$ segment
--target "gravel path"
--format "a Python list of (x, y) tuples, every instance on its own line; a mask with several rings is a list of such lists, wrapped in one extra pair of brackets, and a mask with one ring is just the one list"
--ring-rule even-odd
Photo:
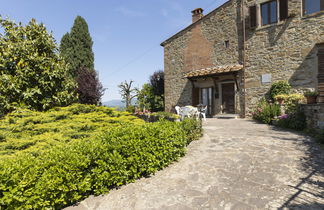
[(204, 137), (190, 144), (188, 148), (188, 154), (180, 160), (149, 178), (144, 178), (113, 191), (106, 195), (97, 197), (92, 196), (83, 201), (77, 206), (66, 208), (70, 210), (77, 209), (161, 209), (165, 210), (190, 209), (275, 209), (279, 208), (296, 209), (324, 209), (324, 149), (320, 147), (309, 138), (297, 133), (284, 131), (273, 127), (256, 123), (252, 121), (239, 119), (235, 120), (208, 119), (204, 124)]

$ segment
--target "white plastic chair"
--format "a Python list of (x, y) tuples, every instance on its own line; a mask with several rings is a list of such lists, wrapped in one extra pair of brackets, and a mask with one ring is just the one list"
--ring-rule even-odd
[(206, 120), (206, 118), (207, 106), (203, 107), (202, 107), (199, 113), (201, 116), (202, 114), (202, 116), (205, 122)]
[(181, 115), (181, 110), (180, 106), (175, 106), (175, 111), (176, 109), (177, 115), (181, 116), (179, 115)]

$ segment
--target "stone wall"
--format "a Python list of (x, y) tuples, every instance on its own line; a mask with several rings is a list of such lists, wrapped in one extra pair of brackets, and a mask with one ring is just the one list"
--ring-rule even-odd
[[(261, 26), (260, 4), (269, 0), (247, 0), (246, 14), (246, 21), (248, 25), (248, 6), (258, 5), (258, 27), (254, 29), (247, 27), (246, 36), (246, 66), (244, 75), (240, 75), (239, 85), (245, 84), (245, 95), (241, 90), (238, 92), (239, 110), (249, 115), (261, 98), (267, 94), (273, 82), (286, 79), (296, 90), (317, 89), (317, 75), (318, 69), (317, 54), (319, 43), (324, 43), (324, 11), (309, 15), (303, 17), (301, 0), (288, 0), (289, 18), (272, 25)], [(242, 42), (243, 38), (242, 29), (240, 0), (233, 0), (227, 2), (223, 5), (163, 43), (165, 48), (165, 91), (166, 111), (170, 111), (176, 105), (186, 105), (192, 103), (192, 84), (183, 77), (184, 72), (215, 66), (236, 64), (243, 60)], [(261, 78), (265, 75), (271, 81), (263, 83)], [(225, 41), (229, 41), (229, 48), (225, 48)]]
[[(255, 29), (247, 31), (247, 67), (245, 72), (246, 82), (246, 98), (247, 114), (251, 111), (262, 97), (268, 92), (272, 83), (281, 80), (288, 80), (291, 85), (296, 89), (316, 89), (317, 85), (317, 48), (316, 44), (324, 42), (324, 13), (322, 12), (306, 16), (302, 16), (302, 6), (300, 0), (289, 1), (289, 18), (276, 24), (261, 26), (259, 21), (259, 26)], [(271, 83), (262, 84), (261, 76), (265, 74), (271, 74)], [(250, 0), (248, 6), (258, 3), (264, 2), (264, 0)]]
[[(192, 103), (192, 85), (190, 81), (183, 77), (184, 73), (192, 70), (196, 70), (214, 66), (225, 65), (238, 64), (241, 56), (239, 49), (239, 44), (242, 40), (239, 35), (238, 24), (237, 24), (240, 8), (238, 7), (236, 2), (240, 2), (240, 0), (234, 0), (226, 3), (203, 18), (179, 33), (164, 43), (165, 94), (165, 107), (166, 111), (172, 111), (175, 105), (187, 105)], [(229, 46), (227, 49), (224, 42), (229, 40)], [(242, 101), (241, 97), (238, 101)], [(242, 95), (241, 93), (237, 95)]]
[(306, 116), (307, 126), (308, 128), (319, 129), (324, 129), (324, 104), (306, 104), (301, 107), (303, 111)]

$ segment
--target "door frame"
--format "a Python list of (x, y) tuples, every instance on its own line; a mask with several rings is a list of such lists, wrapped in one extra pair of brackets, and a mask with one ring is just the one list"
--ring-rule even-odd
[(225, 84), (233, 83), (234, 89), (234, 113), (236, 113), (236, 94), (237, 88), (235, 84), (235, 81), (223, 81), (218, 83), (219, 92), (220, 94), (219, 93), (220, 106), (221, 114), (223, 114), (223, 96), (222, 98), (223, 94), (222, 85)]

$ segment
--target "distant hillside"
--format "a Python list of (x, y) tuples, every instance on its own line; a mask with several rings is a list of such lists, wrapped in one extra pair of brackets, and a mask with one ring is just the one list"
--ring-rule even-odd
[(112, 100), (104, 102), (103, 101), (103, 105), (109, 107), (118, 107), (123, 108), (125, 107), (125, 103), (124, 103), (120, 100)]

